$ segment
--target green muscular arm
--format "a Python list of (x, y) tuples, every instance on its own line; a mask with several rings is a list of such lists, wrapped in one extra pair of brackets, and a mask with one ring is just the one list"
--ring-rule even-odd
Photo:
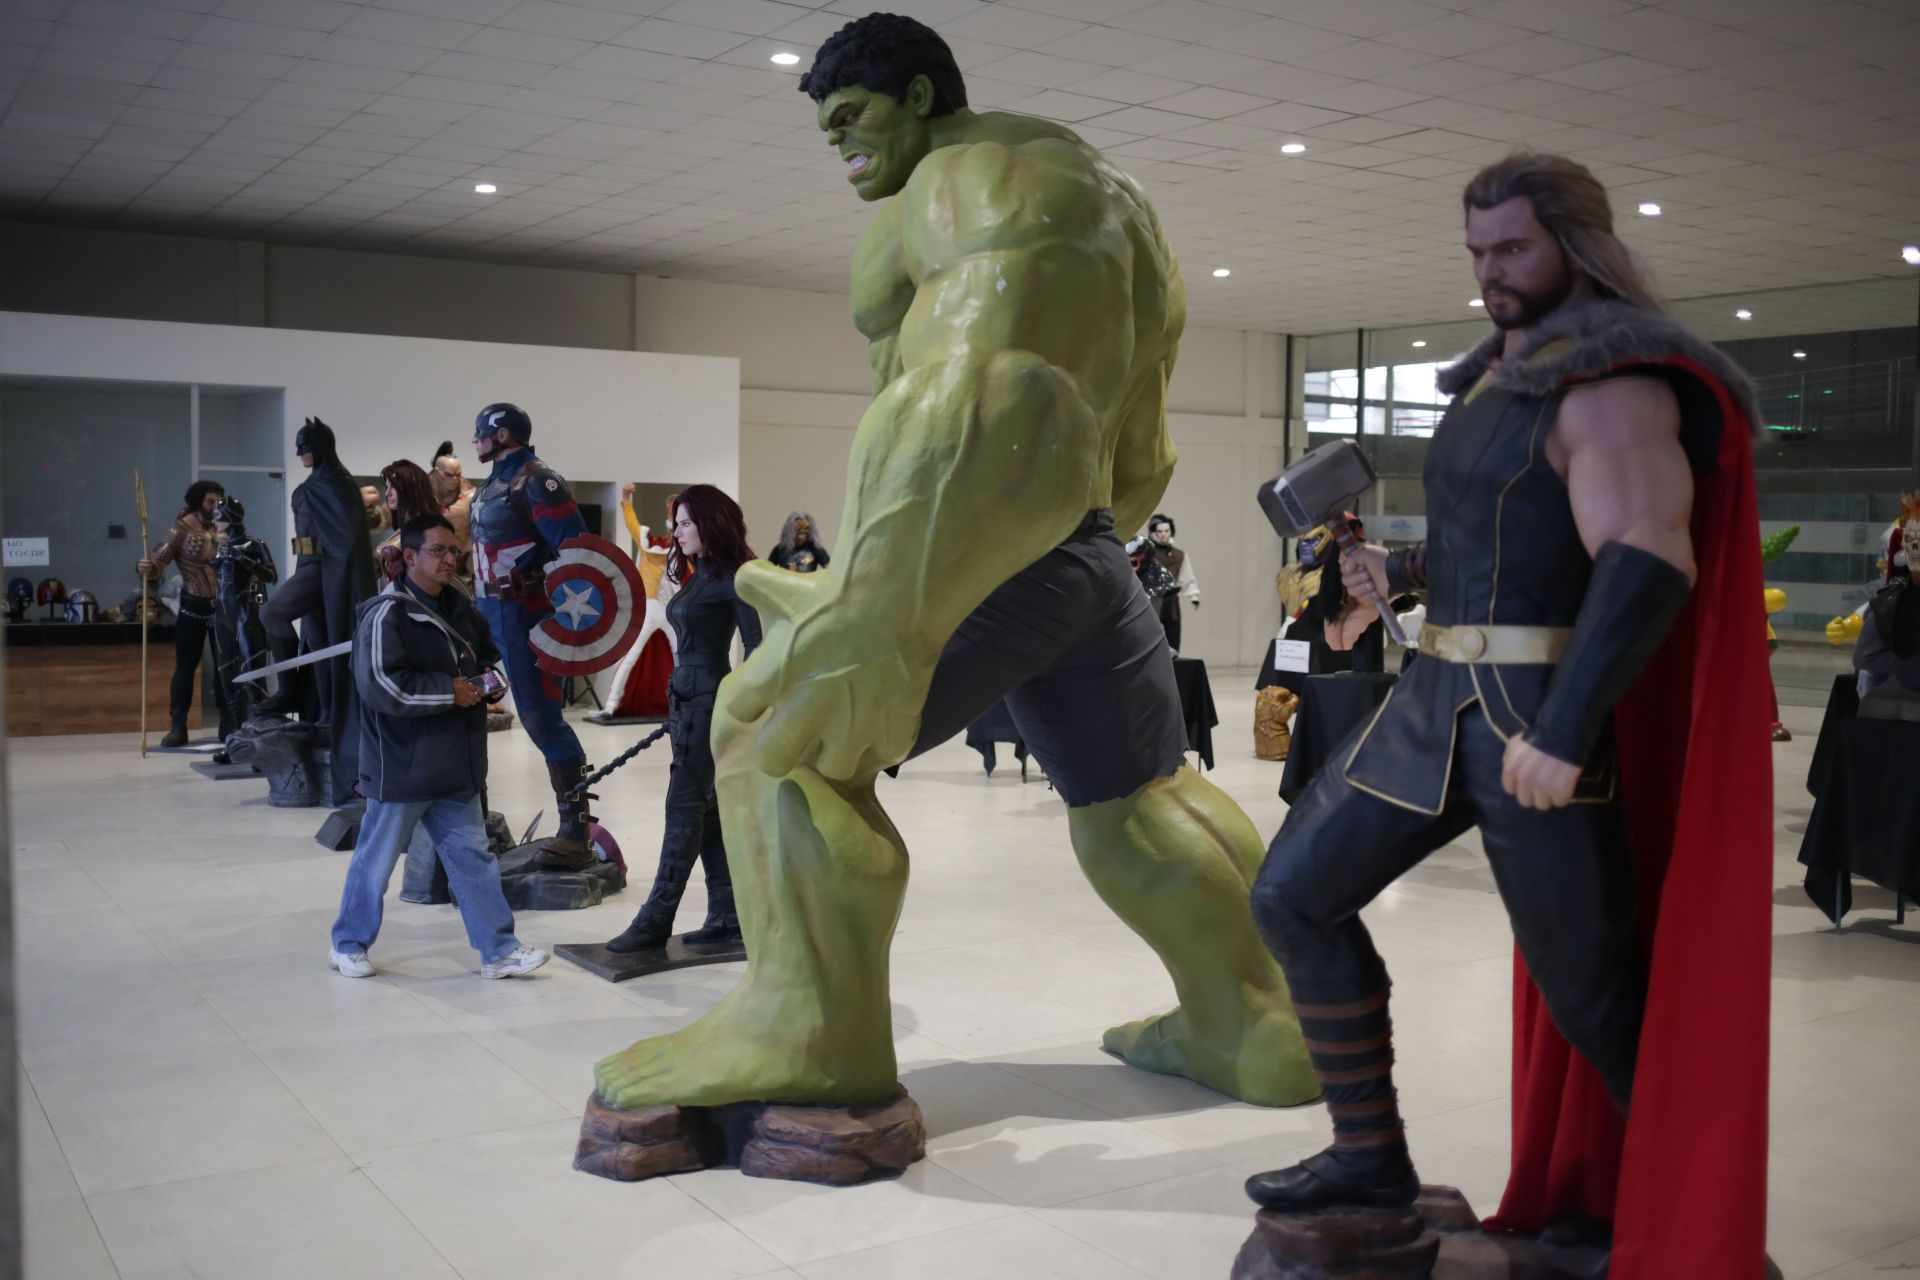
[(729, 695), (729, 713), (747, 721), (773, 707), (761, 739), (762, 765), (779, 775), (812, 756), (820, 773), (845, 779), (896, 762), (911, 747), (928, 683), (942, 646), (966, 616), (1005, 580), (1061, 543), (1090, 507), (1108, 500), (1102, 418), (1123, 383), (1131, 354), (1131, 250), (1110, 198), (1077, 145), (1051, 140), (1011, 148), (991, 143), (941, 149), (925, 159), (901, 196), (904, 258), (917, 290), (899, 336), (900, 374), (875, 398), (855, 437), (842, 539), (832, 569), (809, 580), (742, 570), (738, 589), (770, 622), (766, 645), (744, 669)]

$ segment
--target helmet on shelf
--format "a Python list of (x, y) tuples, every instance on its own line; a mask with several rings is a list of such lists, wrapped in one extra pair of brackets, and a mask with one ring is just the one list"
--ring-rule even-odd
[(43, 605), (64, 603), (67, 598), (67, 590), (63, 582), (57, 578), (49, 577), (41, 580), (36, 590), (36, 602)]
[(91, 623), (99, 620), (99, 608), (97, 599), (93, 593), (84, 589), (73, 592), (66, 601), (65, 614), (68, 623)]

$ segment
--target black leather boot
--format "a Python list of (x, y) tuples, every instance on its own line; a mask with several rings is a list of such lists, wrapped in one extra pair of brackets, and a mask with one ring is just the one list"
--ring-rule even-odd
[(1335, 1139), (1332, 1147), (1288, 1168), (1253, 1175), (1244, 1186), (1249, 1197), (1268, 1211), (1299, 1212), (1339, 1207), (1400, 1208), (1414, 1203), (1421, 1186), (1409, 1158), (1390, 1073), (1393, 1061), (1387, 990), (1382, 973), (1380, 988), (1342, 1004), (1295, 1001), (1295, 1011), (1334, 1126)]
[(604, 944), (609, 952), (624, 953), (663, 949), (670, 936), (667, 932), (656, 930), (645, 923), (647, 913), (643, 909), (623, 932)]
[(169, 732), (159, 741), (162, 748), (177, 748), (185, 746), (188, 740), (187, 713), (179, 711), (171, 712)]
[(535, 860), (540, 867), (562, 870), (584, 870), (592, 865), (596, 856), (591, 846), (589, 828), (593, 819), (589, 810), (590, 794), (577, 790), (591, 771), (584, 757), (548, 765), (550, 782), (555, 794), (560, 826), (557, 833), (543, 842)]
[[(275, 677), (276, 687), (272, 695), (258, 701), (252, 709), (252, 715), (289, 717), (299, 710), (304, 700), (304, 668), (280, 673)], [(269, 638), (272, 663), (279, 663), (298, 656), (300, 642), (295, 638)]]

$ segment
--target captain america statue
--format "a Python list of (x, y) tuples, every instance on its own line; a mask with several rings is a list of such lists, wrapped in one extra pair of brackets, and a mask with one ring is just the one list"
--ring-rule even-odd
[(541, 843), (540, 864), (561, 869), (587, 868), (595, 859), (590, 837), (589, 797), (580, 787), (590, 771), (578, 737), (562, 716), (565, 700), (560, 679), (536, 665), (534, 630), (555, 611), (544, 586), (545, 569), (565, 542), (588, 531), (566, 481), (537, 456), (530, 444), (532, 425), (526, 411), (510, 403), (494, 403), (479, 411), (473, 437), (479, 461), (492, 463), (491, 473), (472, 497), (470, 509), (475, 603), (490, 627), (496, 647), (503, 656), (522, 726), (545, 758), (560, 820), (559, 832)]

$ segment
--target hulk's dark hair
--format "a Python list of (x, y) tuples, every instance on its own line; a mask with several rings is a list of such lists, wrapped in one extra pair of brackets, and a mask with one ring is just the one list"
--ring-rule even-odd
[(948, 45), (934, 30), (913, 18), (874, 12), (844, 26), (820, 45), (811, 67), (800, 79), (799, 88), (818, 104), (838, 89), (856, 85), (903, 102), (914, 77), (925, 74), (933, 87), (932, 116), (945, 116), (968, 105), (963, 77)]

